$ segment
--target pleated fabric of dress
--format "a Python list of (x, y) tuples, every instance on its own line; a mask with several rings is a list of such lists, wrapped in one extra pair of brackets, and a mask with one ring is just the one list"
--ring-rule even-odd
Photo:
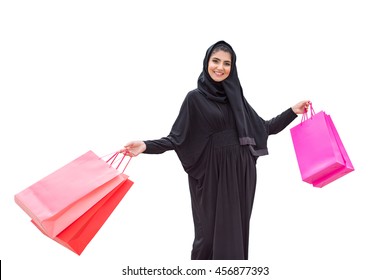
[(215, 104), (216, 112), (219, 116), (215, 120), (215, 132), (211, 135), (202, 157), (206, 160), (201, 168), (204, 175), (198, 179), (189, 176), (189, 180), (195, 229), (195, 238), (192, 253), (192, 259), (220, 259), (237, 260), (248, 259), (249, 229), (256, 184), (256, 160), (251, 153), (248, 146), (240, 146), (235, 128), (235, 124), (229, 104)]

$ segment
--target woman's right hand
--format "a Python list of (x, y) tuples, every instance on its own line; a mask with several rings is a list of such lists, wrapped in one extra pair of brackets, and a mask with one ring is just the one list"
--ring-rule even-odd
[(125, 145), (123, 149), (120, 150), (120, 152), (126, 155), (133, 157), (137, 156), (142, 153), (146, 150), (146, 144), (142, 141), (131, 141)]

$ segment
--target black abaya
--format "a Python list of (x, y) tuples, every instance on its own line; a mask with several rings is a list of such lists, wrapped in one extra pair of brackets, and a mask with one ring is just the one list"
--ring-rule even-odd
[[(195, 233), (191, 259), (248, 259), (249, 226), (256, 186), (256, 163), (257, 157), (253, 155), (248, 145), (240, 145), (234, 116), (229, 101), (217, 101), (207, 97), (198, 90), (189, 92), (183, 103), (178, 117), (175, 122), (169, 135), (159, 140), (145, 141), (147, 148), (145, 153), (156, 154), (175, 149), (189, 178)], [(290, 108), (270, 121), (259, 120), (270, 134), (277, 133), (295, 118), (296, 114)]]
[[(158, 140), (145, 141), (146, 147), (145, 153), (155, 154), (164, 152), (168, 150), (175, 150), (185, 170), (188, 174), (192, 205), (195, 233), (191, 259), (248, 259), (249, 226), (256, 186), (256, 161), (258, 157), (268, 154), (267, 143), (268, 136), (280, 132), (298, 116), (289, 108), (278, 116), (268, 121), (263, 120), (253, 109), (245, 99), (238, 77), (236, 66), (236, 56), (230, 45), (223, 41), (219, 41), (208, 49), (203, 64), (203, 70), (198, 79), (198, 88), (188, 93), (183, 103), (178, 116), (169, 135)], [(208, 73), (208, 63), (214, 50), (220, 50), (220, 46), (231, 54), (231, 71), (227, 78), (221, 82), (215, 82)]]

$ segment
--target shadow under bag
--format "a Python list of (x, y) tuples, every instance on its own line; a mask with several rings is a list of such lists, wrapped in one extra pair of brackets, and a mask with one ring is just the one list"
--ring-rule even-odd
[(355, 170), (351, 161), (341, 140), (337, 130), (330, 116), (323, 111), (315, 113), (311, 104), (310, 105), (311, 117), (308, 117), (308, 113), (303, 114), (301, 123), (290, 129), (293, 144), (301, 175), (303, 181), (320, 188)]

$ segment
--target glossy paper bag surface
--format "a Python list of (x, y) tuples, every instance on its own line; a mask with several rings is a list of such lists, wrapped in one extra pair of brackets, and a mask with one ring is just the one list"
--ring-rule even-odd
[(328, 184), (354, 170), (354, 168), (344, 147), (332, 119), (325, 112), (321, 111), (292, 128), (290, 130), (302, 180), (316, 187), (322, 187)]
[(121, 173), (101, 159), (91, 151), (89, 151), (27, 188), (15, 195), (15, 201), (32, 219), (36, 225), (40, 227), (45, 234), (52, 238), (56, 236), (94, 205), (125, 180)]
[[(79, 255), (81, 254), (109, 217), (134, 183), (131, 180), (127, 179), (127, 175), (122, 174), (126, 180), (116, 187), (86, 212), (55, 237), (52, 239)], [(40, 230), (41, 228), (33, 222)]]

